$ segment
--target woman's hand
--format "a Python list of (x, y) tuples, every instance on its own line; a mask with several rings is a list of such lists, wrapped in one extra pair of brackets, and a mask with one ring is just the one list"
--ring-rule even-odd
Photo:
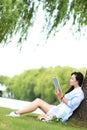
[(55, 93), (59, 101), (61, 102), (61, 97), (62, 99), (63, 95), (59, 90), (57, 87), (55, 90)]
[(67, 100), (61, 92), (60, 92), (58, 88), (56, 88), (55, 91), (55, 93), (60, 103), (61, 102), (63, 101), (65, 104), (68, 104), (68, 98)]

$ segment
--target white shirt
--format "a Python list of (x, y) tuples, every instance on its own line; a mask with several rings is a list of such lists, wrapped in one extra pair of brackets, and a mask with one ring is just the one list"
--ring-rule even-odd
[(78, 107), (84, 98), (84, 94), (82, 89), (80, 88), (82, 87), (77, 87), (79, 88), (75, 88), (70, 92), (66, 94), (65, 95), (64, 97), (68, 99), (68, 105), (66, 104), (62, 101), (59, 105), (55, 106), (49, 111), (48, 111), (47, 115), (57, 116), (55, 117), (59, 118), (62, 118), (63, 121), (69, 120), (67, 119), (72, 115), (74, 110)]

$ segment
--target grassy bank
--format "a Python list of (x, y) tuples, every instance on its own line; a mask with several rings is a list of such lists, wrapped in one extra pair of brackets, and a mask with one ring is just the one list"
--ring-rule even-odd
[(72, 120), (74, 121), (69, 121), (63, 124), (64, 123), (58, 122), (47, 122), (49, 123), (40, 121), (37, 119), (37, 117), (39, 115), (35, 114), (27, 114), (22, 116), (18, 118), (14, 118), (5, 116), (7, 114), (11, 111), (12, 111), (12, 110), (5, 108), (0, 108), (0, 130), (87, 130), (87, 123), (85, 122), (78, 121)]

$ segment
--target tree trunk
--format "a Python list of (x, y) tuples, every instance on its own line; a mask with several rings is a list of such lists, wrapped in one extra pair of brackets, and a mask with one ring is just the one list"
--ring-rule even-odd
[(85, 97), (85, 98), (82, 102), (80, 106), (75, 110), (71, 118), (79, 119), (82, 120), (87, 121), (87, 70), (86, 72), (83, 84), (83, 89)]

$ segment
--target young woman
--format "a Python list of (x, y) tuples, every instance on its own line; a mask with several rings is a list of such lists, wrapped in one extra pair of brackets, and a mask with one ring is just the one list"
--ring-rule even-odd
[(72, 115), (74, 110), (78, 107), (84, 98), (84, 94), (81, 85), (82, 87), (83, 79), (83, 74), (80, 72), (74, 72), (71, 74), (70, 85), (71, 87), (70, 88), (65, 94), (64, 96), (58, 89), (55, 90), (56, 94), (57, 97), (60, 102), (61, 103), (56, 106), (53, 106), (49, 104), (41, 99), (38, 98), (33, 101), (28, 105), (24, 109), (16, 111), (17, 112), (12, 112), (8, 115), (14, 117), (18, 117), (23, 114), (35, 111), (38, 107), (39, 108), (48, 116), (51, 117), (55, 117), (59, 119), (59, 118), (63, 119), (61, 120), (64, 121), (68, 120), (71, 115)]

